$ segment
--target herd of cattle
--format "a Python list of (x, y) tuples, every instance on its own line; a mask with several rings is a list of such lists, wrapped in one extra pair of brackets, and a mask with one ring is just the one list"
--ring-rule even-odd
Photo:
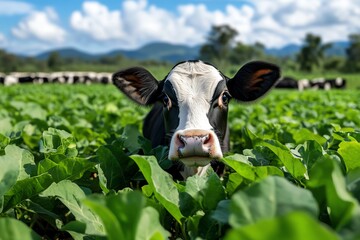
[[(93, 72), (64, 72), (42, 73), (43, 72), (35, 73), (14, 72), (9, 74), (0, 73), (0, 85), (7, 85), (5, 86), (21, 83), (31, 83), (35, 84), (52, 83), (77, 84), (90, 84), (95, 83), (108, 84), (112, 83), (112, 73), (104, 72), (99, 73)], [(317, 78), (309, 80), (310, 79), (305, 79), (297, 80), (291, 77), (285, 77), (276, 85), (276, 88), (289, 89), (297, 89), (301, 91), (305, 89), (322, 89), (326, 90), (335, 89), (344, 89), (346, 86), (346, 79), (339, 77), (333, 79)]]

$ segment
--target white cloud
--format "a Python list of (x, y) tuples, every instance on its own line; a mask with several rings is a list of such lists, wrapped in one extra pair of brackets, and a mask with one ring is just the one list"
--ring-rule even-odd
[(73, 12), (70, 19), (70, 23), (73, 28), (78, 31), (89, 34), (93, 39), (98, 40), (104, 40), (117, 39), (123, 36), (120, 14), (120, 11), (111, 11), (105, 6), (97, 2), (84, 2), (82, 11), (77, 11)]
[[(269, 40), (265, 38), (262, 42), (271, 47), (277, 47), (292, 43), (301, 43), (306, 34), (310, 32), (321, 36), (324, 42), (346, 40), (350, 32), (360, 32), (359, 24), (360, 20), (360, 2), (349, 0), (338, 1), (334, 0), (313, 0), (310, 5), (307, 1), (285, 0), (278, 0), (276, 3), (265, 0), (257, 0), (254, 4), (254, 8), (257, 16), (252, 23), (253, 24), (252, 31), (255, 35), (259, 34), (264, 36), (265, 30), (270, 34)], [(274, 35), (278, 36), (277, 41)]]
[(6, 37), (1, 33), (0, 34), (0, 46), (4, 45), (6, 41)]
[(224, 10), (210, 10), (203, 4), (195, 4), (179, 5), (173, 12), (150, 4), (146, 0), (123, 1), (120, 9), (111, 10), (99, 2), (84, 2), (81, 11), (76, 11), (72, 13), (70, 21), (72, 28), (96, 41), (112, 41), (118, 44), (116, 47), (128, 48), (137, 47), (152, 41), (163, 41), (193, 45), (203, 43), (212, 25), (229, 24), (239, 32), (238, 40), (248, 43), (261, 42), (270, 47), (279, 47), (291, 43), (301, 43), (306, 33), (310, 32), (321, 35), (324, 41), (346, 40), (350, 32), (360, 31), (360, 2), (349, 0), (313, 0), (310, 5), (307, 1), (289, 0), (279, 0), (275, 1), (259, 0), (240, 4), (236, 7), (236, 2), (227, 5)]
[[(206, 5), (207, 0), (202, 4), (189, 4), (177, 5), (172, 11), (155, 5), (148, 0), (129, 0), (121, 1), (118, 9), (111, 9), (99, 0), (84, 1), (81, 8), (71, 13), (69, 19), (60, 19), (56, 12), (53, 8), (38, 10), (31, 4), (19, 1), (0, 1), (0, 15), (4, 15), (27, 14), (17, 25), (12, 27), (11, 32), (16, 38), (10, 41), (11, 37), (0, 33), (0, 46), (10, 46), (15, 50), (28, 48), (41, 50), (65, 45), (96, 52), (102, 52), (117, 48), (127, 49), (136, 48), (150, 42), (159, 41), (165, 41), (171, 43), (192, 45), (201, 44), (205, 41), (208, 33), (212, 25), (228, 24), (239, 32), (237, 40), (247, 43), (261, 42), (268, 47), (280, 47), (290, 43), (302, 44), (306, 34), (310, 32), (321, 36), (324, 42), (332, 41), (347, 40), (349, 33), (360, 33), (360, 1), (348, 0), (313, 0), (310, 5), (309, 1), (289, 0), (273, 0), (225, 1), (226, 6), (221, 10), (210, 10)], [(66, 33), (65, 28), (72, 32)]]
[(0, 1), (0, 15), (10, 15), (25, 14), (29, 13), (33, 10), (33, 6), (30, 4), (26, 2), (16, 1)]
[(34, 11), (32, 12), (16, 26), (17, 27), (12, 28), (12, 34), (18, 38), (23, 39), (30, 39), (34, 38), (41, 41), (54, 44), (64, 42), (66, 34), (65, 30), (59, 26), (57, 24), (58, 17), (54, 9), (50, 8), (47, 8), (43, 11)]

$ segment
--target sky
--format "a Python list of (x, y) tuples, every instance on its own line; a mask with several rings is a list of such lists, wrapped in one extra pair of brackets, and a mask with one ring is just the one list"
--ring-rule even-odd
[(228, 24), (239, 33), (236, 40), (249, 44), (260, 42), (269, 48), (278, 48), (291, 44), (301, 44), (306, 34), (310, 32), (321, 36), (324, 42), (339, 41), (346, 41), (349, 34), (360, 33), (360, 0), (191, 0), (106, 0), (102, 1), (60, 0), (28, 0), (18, 1), (0, 0), (0, 48), (10, 52), (26, 55), (34, 55), (47, 50), (67, 47), (71, 47), (92, 53), (103, 53), (116, 49), (135, 49), (152, 42), (164, 42), (194, 46), (205, 42), (212, 25)]

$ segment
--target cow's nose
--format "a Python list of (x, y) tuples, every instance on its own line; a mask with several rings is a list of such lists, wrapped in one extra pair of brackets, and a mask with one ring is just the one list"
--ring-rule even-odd
[(222, 153), (218, 138), (214, 132), (210, 130), (190, 129), (192, 130), (182, 130), (175, 132), (172, 138), (170, 146), (169, 157), (170, 160), (179, 160), (179, 159), (187, 165), (194, 166), (194, 165), (201, 166), (208, 164), (212, 159), (218, 159), (222, 158)]

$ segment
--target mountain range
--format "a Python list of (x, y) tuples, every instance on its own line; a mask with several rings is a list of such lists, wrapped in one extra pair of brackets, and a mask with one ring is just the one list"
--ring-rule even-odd
[[(100, 54), (92, 54), (73, 48), (65, 48), (50, 50), (34, 56), (36, 59), (43, 60), (47, 59), (53, 51), (57, 51), (62, 58), (76, 58), (84, 60), (94, 60), (106, 57), (113, 57), (119, 55), (138, 60), (156, 60), (172, 62), (176, 62), (188, 59), (197, 59), (198, 57), (201, 46), (197, 46), (191, 47), (191, 46), (171, 44), (162, 42), (155, 42), (143, 46), (135, 50), (122, 50), (120, 49)], [(298, 53), (301, 48), (301, 45), (290, 44), (281, 48), (266, 48), (265, 53), (269, 55), (280, 57), (293, 56)], [(333, 42), (331, 48), (326, 51), (326, 56), (345, 56), (346, 49), (350, 44), (347, 42)]]

